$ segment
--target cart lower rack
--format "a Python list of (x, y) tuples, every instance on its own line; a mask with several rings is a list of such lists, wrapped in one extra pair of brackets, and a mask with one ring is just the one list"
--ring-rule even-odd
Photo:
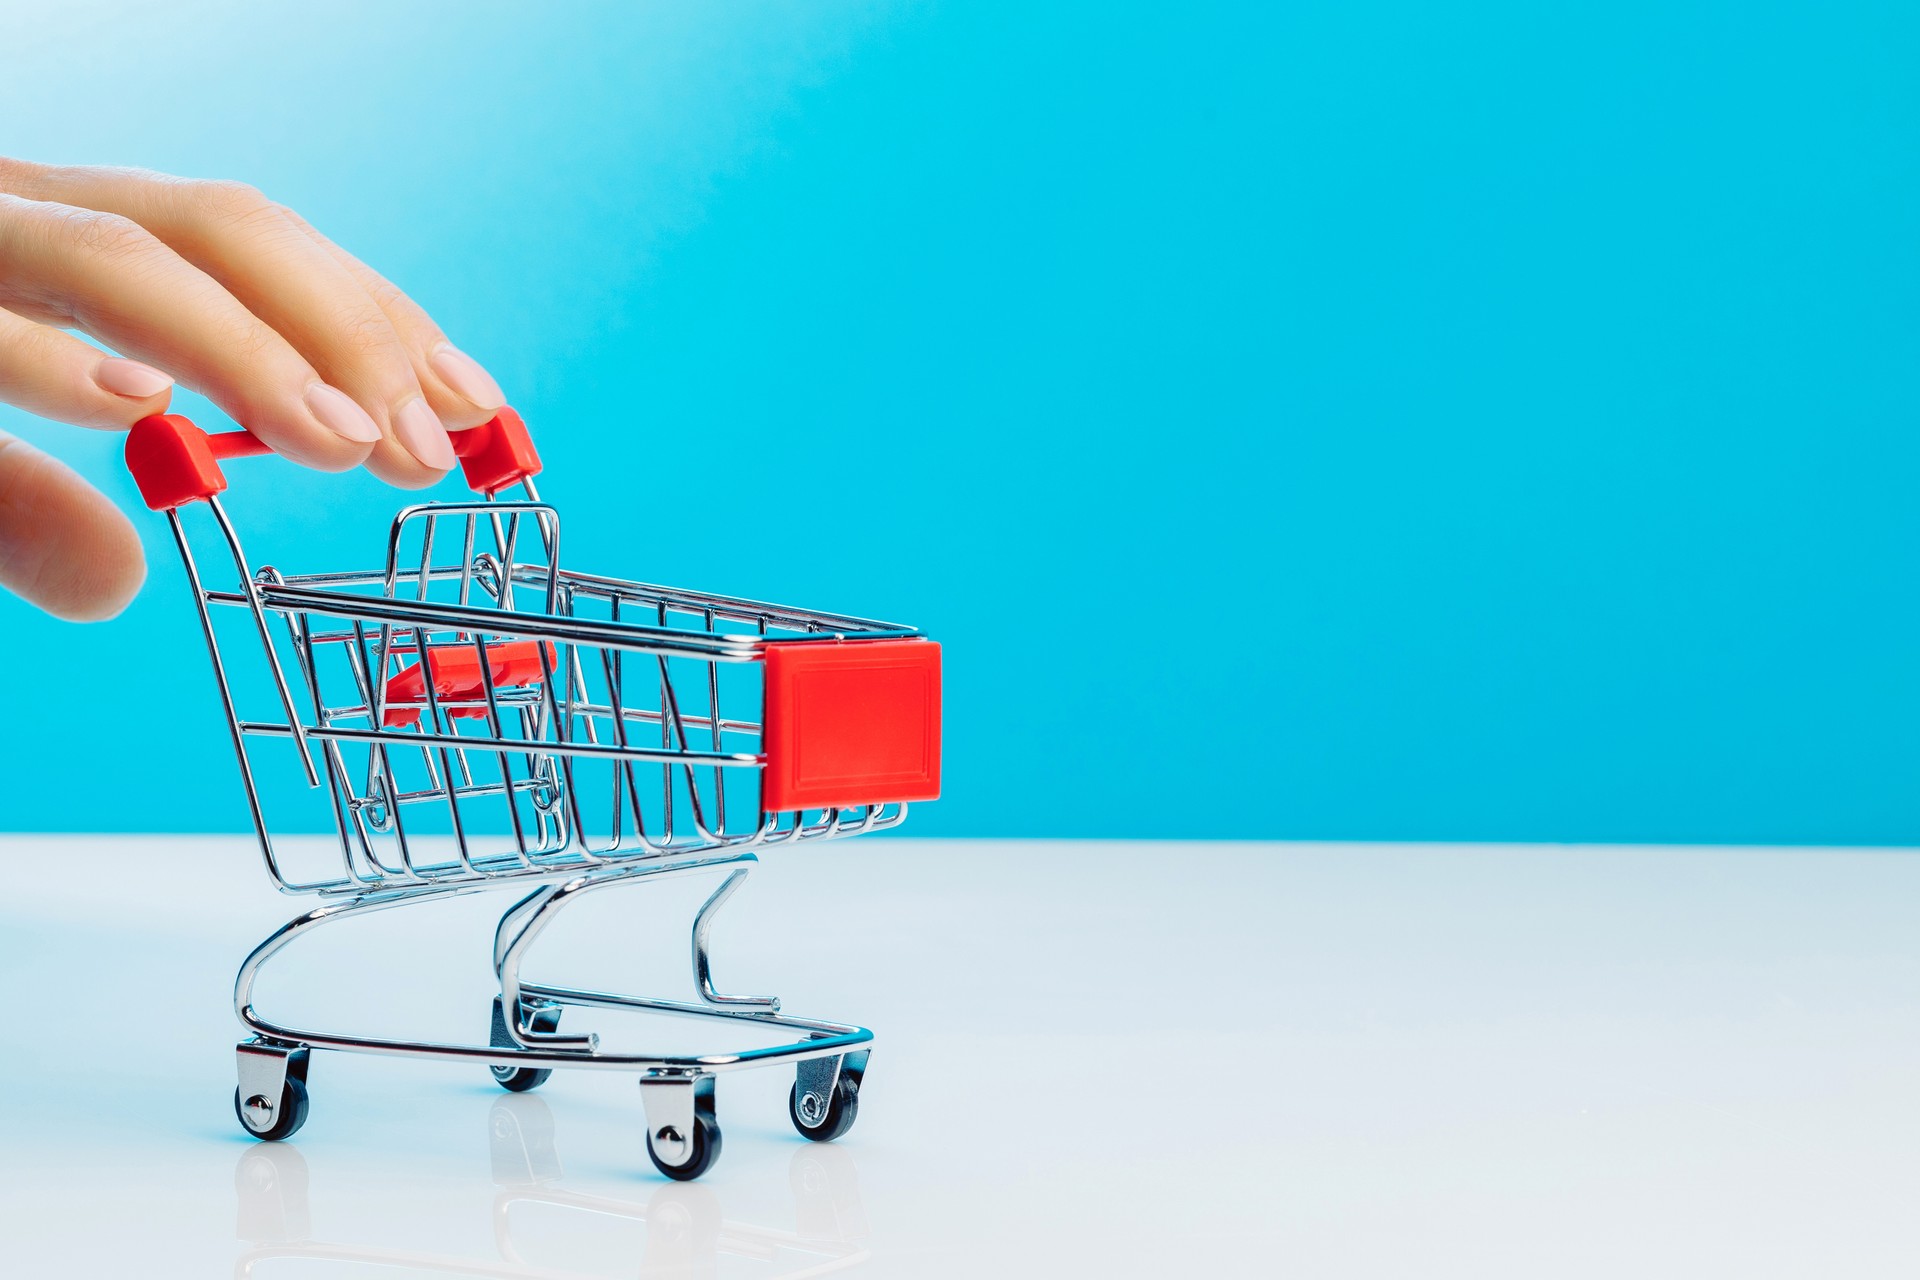
[[(861, 1026), (788, 1015), (775, 998), (723, 994), (712, 981), (711, 923), (766, 850), (896, 827), (911, 803), (939, 795), (940, 649), (913, 628), (562, 569), (559, 513), (533, 490), (540, 463), (520, 418), (506, 411), (454, 440), (465, 478), (480, 500), (407, 506), (393, 520), (380, 569), (297, 575), (251, 566), (223, 502), (223, 460), (267, 451), (246, 431), (209, 435), (176, 414), (146, 418), (129, 433), (126, 458), (148, 506), (165, 513), (186, 569), (266, 871), (280, 891), (321, 900), (261, 943), (239, 968), (234, 1008), (251, 1037), (239, 1045), (235, 1112), (247, 1132), (266, 1141), (288, 1138), (307, 1120), (309, 1060), (314, 1049), (474, 1062), (513, 1092), (537, 1088), (557, 1067), (625, 1071), (639, 1076), (651, 1160), (669, 1178), (697, 1178), (720, 1153), (713, 1081), (723, 1072), (782, 1063), (794, 1068), (790, 1118), (805, 1137), (830, 1141), (852, 1126), (873, 1034)], [(296, 940), (336, 920), (500, 887), (522, 891), (496, 927), (491, 960), (499, 985), (486, 1044), (406, 1040), (289, 1026), (259, 1013), (252, 994), (263, 967)], [(698, 875), (719, 880), (690, 925), (693, 1000), (646, 997), (526, 980), (521, 966), (540, 935), (571, 902), (598, 888)], [(565, 1008), (708, 1018), (765, 1028), (778, 1043), (731, 1053), (652, 1055), (603, 1051), (595, 1034), (560, 1026)], [(275, 845), (260, 774), (276, 751), (301, 772), (335, 829), (334, 852), (316, 861)], [(233, 585), (206, 585), (181, 513), (203, 501)]]

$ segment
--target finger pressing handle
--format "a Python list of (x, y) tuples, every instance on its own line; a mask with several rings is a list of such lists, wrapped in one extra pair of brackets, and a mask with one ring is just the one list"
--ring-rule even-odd
[[(138, 420), (128, 434), (124, 457), (147, 506), (155, 511), (172, 510), (192, 502), (209, 499), (229, 487), (220, 462), (226, 459), (270, 453), (271, 448), (248, 430), (209, 434), (181, 414), (157, 414)], [(542, 465), (522, 419), (511, 408), (502, 408), (494, 418), (472, 429), (455, 433), (451, 437), (466, 481), (474, 492), (489, 496), (540, 473)]]

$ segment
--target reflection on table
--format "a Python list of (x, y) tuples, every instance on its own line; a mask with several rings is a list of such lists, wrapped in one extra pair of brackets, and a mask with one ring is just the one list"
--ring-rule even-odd
[(795, 1151), (787, 1172), (796, 1225), (791, 1229), (727, 1219), (717, 1191), (705, 1184), (662, 1182), (641, 1198), (574, 1192), (564, 1188), (564, 1167), (555, 1145), (553, 1115), (543, 1100), (532, 1094), (511, 1094), (495, 1099), (488, 1116), (491, 1175), (496, 1189), (490, 1209), (496, 1259), (359, 1245), (316, 1238), (308, 1195), (309, 1164), (296, 1145), (262, 1142), (244, 1150), (235, 1168), (238, 1237), (251, 1246), (237, 1261), (235, 1275), (272, 1274), (265, 1264), (284, 1259), (324, 1260), (381, 1269), (406, 1267), (432, 1274), (496, 1277), (576, 1277), (595, 1273), (578, 1265), (578, 1255), (606, 1256), (608, 1249), (556, 1247), (556, 1242), (640, 1225), (638, 1275), (645, 1277), (699, 1277), (716, 1275), (722, 1255), (765, 1264), (758, 1274), (792, 1278), (823, 1275), (856, 1267), (872, 1256), (863, 1243), (869, 1233), (852, 1155), (840, 1146), (810, 1144)]

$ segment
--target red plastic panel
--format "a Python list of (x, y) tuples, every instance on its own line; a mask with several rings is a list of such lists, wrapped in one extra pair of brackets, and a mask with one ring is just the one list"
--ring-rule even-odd
[(476, 493), (491, 495), (540, 473), (542, 465), (523, 421), (513, 409), (503, 407), (494, 418), (476, 428), (451, 434), (451, 439), (469, 487)]
[(125, 459), (146, 504), (154, 511), (172, 510), (193, 501), (204, 500), (226, 490), (227, 483), (208, 435), (181, 414), (158, 414), (141, 419), (130, 429), (125, 446)]
[[(435, 701), (485, 704), (486, 672), (490, 671), (495, 690), (539, 685), (544, 677), (539, 641), (522, 640), (487, 643), (486, 671), (472, 645), (433, 646), (428, 649), (426, 666), (432, 671)], [(389, 728), (418, 724), (426, 694), (421, 664), (417, 663), (394, 674), (386, 683), (383, 725)], [(448, 716), (460, 718), (484, 718), (489, 711), (485, 705), (446, 707)], [(558, 658), (553, 642), (546, 642), (546, 669), (552, 669)], [(417, 704), (410, 706), (392, 706), (395, 702)]]
[(937, 799), (940, 791), (941, 705), (940, 646), (924, 640), (769, 643), (765, 665), (765, 757), (762, 805), (769, 812)]

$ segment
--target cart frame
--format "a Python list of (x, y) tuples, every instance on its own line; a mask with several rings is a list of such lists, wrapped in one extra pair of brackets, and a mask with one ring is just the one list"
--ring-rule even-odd
[[(796, 1070), (789, 1115), (805, 1137), (830, 1140), (851, 1126), (874, 1035), (862, 1026), (785, 1014), (777, 997), (723, 994), (712, 980), (712, 921), (758, 864), (757, 850), (897, 827), (912, 801), (938, 794), (938, 648), (911, 627), (562, 570), (559, 515), (533, 488), (539, 459), (512, 411), (454, 439), (469, 483), (484, 500), (406, 506), (392, 522), (384, 571), (286, 576), (267, 566), (255, 572), (218, 494), (227, 487), (219, 460), (267, 451), (245, 431), (209, 436), (176, 414), (144, 419), (130, 434), (126, 456), (149, 506), (165, 513), (190, 584), (264, 865), (280, 892), (322, 899), (254, 947), (235, 977), (234, 1012), (251, 1036), (237, 1046), (236, 1116), (251, 1136), (284, 1140), (305, 1123), (311, 1050), (483, 1063), (508, 1090), (535, 1088), (557, 1067), (637, 1073), (653, 1164), (675, 1180), (699, 1176), (720, 1152), (713, 1081), (727, 1071), (789, 1063)], [(337, 920), (510, 886), (529, 889), (499, 917), (491, 958), (498, 983), (488, 1044), (400, 1039), (292, 1026), (257, 1011), (253, 991), (263, 969), (297, 940)], [(540, 935), (567, 906), (594, 889), (717, 874), (721, 878), (690, 924), (693, 1001), (614, 993), (525, 979), (521, 967)], [(767, 809), (775, 716), (795, 714), (774, 687), (769, 655), (803, 650), (866, 681), (870, 667), (914, 694), (905, 763), (856, 748), (850, 776), (791, 793), (834, 797), (820, 808)], [(297, 875), (274, 843), (249, 744), (266, 738), (292, 742), (311, 788), (329, 787), (338, 843), (337, 871)], [(597, 1035), (557, 1029), (564, 1007), (714, 1019), (798, 1035), (763, 1047), (716, 1054), (662, 1055), (602, 1051)], [(278, 713), (243, 717), (214, 616), (219, 607), (245, 611), (261, 650)], [(204, 500), (239, 581), (231, 590), (206, 586), (180, 512)], [(758, 718), (723, 713), (721, 667), (757, 664), (769, 672)], [(409, 805), (428, 809), (450, 821), (452, 857), (407, 827)], [(503, 801), (513, 841), (492, 847), (471, 818), (475, 805)], [(610, 809), (589, 814), (577, 769), (611, 770)], [(461, 531), (457, 561), (434, 562), (435, 532), (450, 520)], [(658, 668), (657, 701), (644, 706), (627, 671)], [(759, 784), (754, 822), (728, 821), (749, 796), (729, 776)], [(348, 697), (329, 698), (329, 662), (344, 654)], [(407, 789), (401, 756), (417, 752), (429, 783)], [(687, 683), (674, 666), (691, 666), (706, 685), (704, 715)], [(656, 799), (643, 799), (640, 778), (655, 771), (664, 784)], [(659, 745), (635, 743), (635, 727), (658, 727)], [(421, 543), (417, 568), (402, 553), (410, 531)], [(855, 689), (869, 706), (874, 685), (839, 685)], [(499, 782), (483, 781), (480, 765), (498, 769)], [(278, 623), (294, 660), (282, 661)], [(517, 485), (524, 502), (499, 497)]]

